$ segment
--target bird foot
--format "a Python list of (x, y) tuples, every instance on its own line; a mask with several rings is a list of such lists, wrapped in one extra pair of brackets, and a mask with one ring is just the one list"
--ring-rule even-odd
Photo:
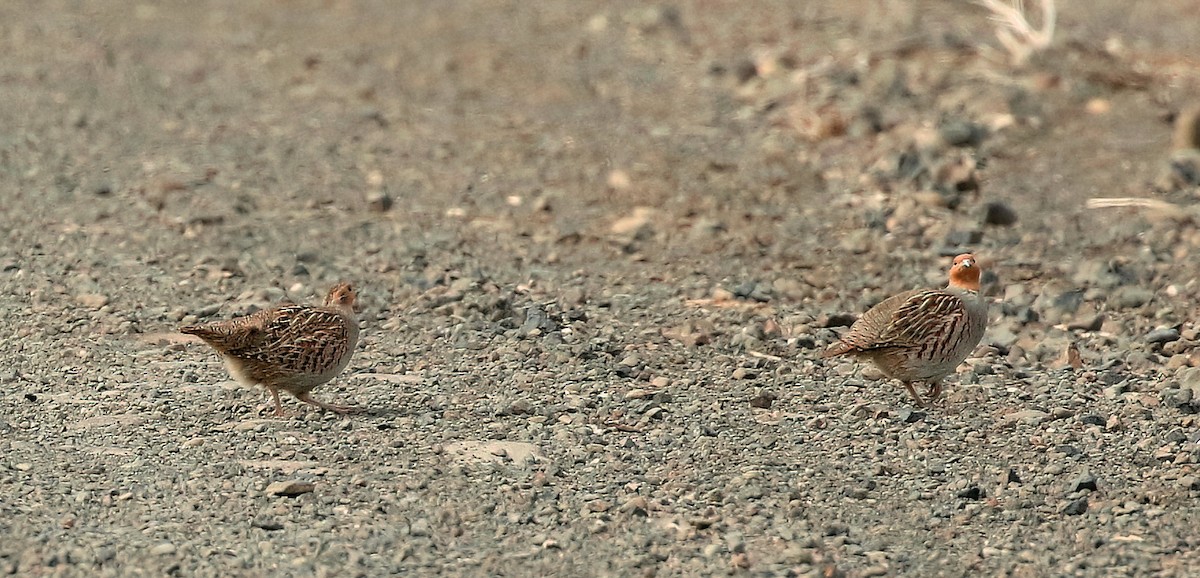
[(283, 418), (290, 417), (288, 413), (284, 411), (282, 407), (277, 407), (269, 405), (261, 407), (257, 410), (257, 414), (261, 416), (276, 418)]

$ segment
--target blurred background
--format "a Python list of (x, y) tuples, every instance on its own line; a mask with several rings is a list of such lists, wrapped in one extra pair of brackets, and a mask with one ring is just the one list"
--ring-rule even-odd
[[(557, 572), (704, 574), (746, 569), (818, 575), (986, 571), (1065, 576), (1084, 562), (1043, 545), (1095, 532), (1098, 519), (1066, 518), (1097, 484), (1072, 485), (1084, 466), (1110, 488), (1091, 511), (1129, 517), (1126, 535), (1165, 536), (1127, 560), (1096, 558), (1095, 576), (1118, 567), (1167, 572), (1195, 561), (1191, 502), (1194, 435), (1192, 392), (1200, 393), (1196, 205), (1200, 172), (1200, 4), (1192, 0), (1055, 2), (1052, 27), (1040, 1), (989, 4), (946, 0), (572, 2), (378, 0), (157, 2), (9, 0), (0, 4), (0, 289), (3, 398), (10, 534), (0, 564), (22, 574), (74, 560), (121, 575), (124, 564), (204, 574), (295, 565), (301, 575), (350, 564), (362, 571)], [(262, 393), (229, 387), (214, 357), (173, 333), (178, 324), (242, 314), (285, 299), (314, 300), (340, 279), (361, 286), (365, 328), (361, 350), (330, 396), (385, 408), (366, 422), (256, 423), (247, 430), (219, 429), (254, 415)], [(982, 346), (961, 370), (950, 416), (896, 411), (904, 391), (815, 357), (864, 308), (900, 290), (944, 284), (950, 256), (969, 249), (981, 257), (993, 318)], [(439, 444), (469, 439), (522, 439), (546, 454), (517, 473), (467, 468), (428, 483), (448, 462)], [(308, 452), (336, 493), (292, 510), (261, 494), (276, 459), (299, 459)], [(205, 546), (183, 526), (123, 534), (119, 556), (71, 529), (156, 528), (164, 517), (236, 532)], [(214, 493), (289, 529), (274, 551), (246, 533), (245, 520), (204, 506)], [(964, 533), (924, 525), (983, 496), (1002, 497), (996, 518), (963, 518)], [(654, 529), (611, 529), (604, 544), (589, 540), (597, 526), (624, 527), (607, 507), (633, 503)], [(563, 515), (533, 517), (535, 500), (493, 503), (497, 483), (560, 505)], [(982, 555), (972, 532), (991, 533), (990, 522), (1034, 529), (995, 534), (996, 553)], [(383, 501), (385, 513), (352, 523), (329, 513), (339, 503), (355, 512)], [(345, 521), (314, 536), (292, 531), (315, 518)], [(1140, 517), (1125, 504), (1174, 504), (1174, 513)], [(190, 514), (175, 514), (178, 492), (197, 499)], [(136, 506), (109, 510), (126, 493)], [(317, 535), (335, 546), (306, 550)], [(528, 559), (505, 557), (534, 543)]]

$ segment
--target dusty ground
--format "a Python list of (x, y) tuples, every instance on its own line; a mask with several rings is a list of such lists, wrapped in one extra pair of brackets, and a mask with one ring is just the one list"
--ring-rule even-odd
[[(17, 0), (0, 4), (0, 191), (1, 206), (0, 571), (23, 576), (645, 575), (1186, 576), (1200, 573), (1200, 461), (1197, 228), (1187, 214), (1198, 190), (1170, 168), (1172, 120), (1200, 91), (1195, 2), (1061, 1), (1054, 46), (1019, 67), (1008, 62), (983, 11), (965, 2), (488, 2), (85, 2)], [(172, 332), (180, 323), (230, 317), (283, 299), (313, 300), (339, 279), (361, 286), (365, 336), (347, 372), (317, 395), (371, 408), (353, 419), (319, 413), (288, 399), (289, 419), (268, 419), (266, 393), (232, 384), (213, 352)], [(816, 358), (851, 316), (894, 291), (942, 283), (948, 255), (965, 248), (983, 257), (994, 302), (990, 332), (936, 409), (915, 409), (901, 388), (856, 364)], [(1177, 212), (1084, 208), (1087, 198), (1131, 196), (1170, 201)], [(311, 491), (286, 498), (267, 486), (284, 481), (312, 482)]]

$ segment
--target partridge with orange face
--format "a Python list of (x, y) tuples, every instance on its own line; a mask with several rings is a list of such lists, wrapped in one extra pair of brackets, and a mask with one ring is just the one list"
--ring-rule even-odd
[(271, 392), (277, 417), (284, 415), (278, 390), (286, 391), (301, 401), (341, 414), (353, 411), (353, 407), (330, 404), (314, 399), (310, 393), (314, 388), (331, 380), (343, 371), (351, 358), (359, 336), (359, 327), (354, 312), (356, 295), (352, 285), (341, 283), (330, 289), (323, 306), (284, 305), (239, 318), (180, 328), (181, 333), (196, 335), (220, 353), (231, 375), (241, 383), (262, 385)]
[[(949, 285), (946, 289), (912, 290), (886, 299), (864, 313), (841, 339), (822, 355), (826, 358), (843, 355), (869, 359), (888, 377), (901, 381), (918, 405), (927, 406), (941, 395), (941, 380), (950, 373), (974, 350), (985, 332), (987, 323), (987, 303), (979, 293), (981, 270), (973, 254), (963, 254), (956, 257), (949, 272)], [(911, 384), (918, 381), (929, 383), (928, 399), (922, 399)]]

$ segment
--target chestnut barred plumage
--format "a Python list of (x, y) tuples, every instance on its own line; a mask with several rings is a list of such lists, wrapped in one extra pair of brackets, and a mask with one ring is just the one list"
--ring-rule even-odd
[(356, 296), (353, 286), (341, 282), (330, 290), (323, 305), (318, 307), (292, 304), (283, 305), (238, 318), (179, 328), (182, 333), (195, 335), (214, 348), (223, 358), (232, 376), (240, 382), (265, 386), (271, 393), (277, 417), (284, 415), (278, 390), (286, 391), (302, 401), (338, 413), (347, 413), (354, 408), (321, 402), (312, 397), (310, 392), (316, 387), (333, 379), (345, 368), (351, 358), (358, 339), (359, 327), (353, 310)]
[[(936, 400), (941, 394), (941, 380), (953, 371), (975, 348), (985, 332), (987, 323), (987, 302), (979, 293), (981, 269), (972, 254), (962, 254), (955, 258), (949, 273), (949, 285), (944, 289), (912, 290), (886, 299), (863, 314), (840, 340), (823, 353), (823, 358), (846, 355), (869, 359), (887, 376), (901, 381), (917, 403), (924, 406)], [(929, 383), (928, 399), (922, 399), (911, 384), (916, 381)]]

